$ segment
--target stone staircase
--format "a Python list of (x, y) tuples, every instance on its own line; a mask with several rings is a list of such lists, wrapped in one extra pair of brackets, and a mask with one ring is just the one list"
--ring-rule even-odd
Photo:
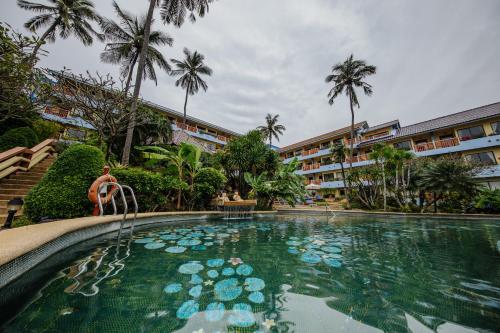
[[(7, 210), (7, 203), (12, 199), (17, 197), (24, 198), (29, 192), (42, 178), (55, 160), (54, 155), (46, 158), (28, 171), (21, 171), (14, 174), (9, 177), (0, 180), (0, 227), (4, 223), (8, 213)], [(18, 216), (22, 215), (22, 210), (15, 215)]]

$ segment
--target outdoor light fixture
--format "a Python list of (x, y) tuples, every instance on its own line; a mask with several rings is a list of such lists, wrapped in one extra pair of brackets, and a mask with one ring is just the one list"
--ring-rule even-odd
[(17, 211), (19, 211), (22, 207), (24, 203), (24, 201), (20, 198), (15, 198), (11, 200), (10, 200), (7, 205), (8, 215), (4, 225), (4, 228), (10, 228), (12, 224), (15, 215)]

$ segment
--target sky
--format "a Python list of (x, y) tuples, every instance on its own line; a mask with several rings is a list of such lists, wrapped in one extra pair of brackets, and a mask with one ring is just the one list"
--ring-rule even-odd
[[(174, 47), (160, 47), (165, 58), (182, 58), (184, 47), (201, 52), (215, 74), (207, 79), (208, 91), (189, 97), (188, 114), (240, 133), (244, 133), (264, 123), (266, 113), (278, 114), (286, 130), (278, 145), (283, 146), (348, 125), (351, 121), (347, 98), (343, 95), (330, 107), (327, 97), (330, 86), (323, 81), (335, 64), (343, 61), (351, 54), (377, 67), (377, 74), (367, 79), (375, 92), (369, 97), (359, 92), (360, 108), (356, 110), (356, 121), (366, 120), (372, 126), (399, 118), (402, 126), (483, 105), (500, 101), (500, 0), (351, 0), (347, 1), (325, 0), (218, 0), (211, 4), (209, 14), (195, 23), (186, 23), (180, 28), (163, 25), (157, 9), (154, 29), (163, 30), (174, 38)], [(108, 73), (119, 77), (119, 66), (99, 62), (99, 55), (105, 45), (99, 41), (87, 48), (73, 37), (44, 46), (48, 53), (41, 61), (41, 66), (56, 69), (69, 68), (75, 73), (93, 72)], [(142, 86), (141, 97), (182, 112), (185, 93), (174, 84), (175, 79), (157, 69), (158, 84), (148, 81)], [(34, 14), (18, 8), (15, 0), (1, 0), (0, 20), (25, 33), (23, 23)], [(121, 7), (137, 15), (146, 14), (148, 3), (144, 0), (116, 0)], [(98, 12), (103, 16), (115, 18), (110, 0), (94, 0)]]

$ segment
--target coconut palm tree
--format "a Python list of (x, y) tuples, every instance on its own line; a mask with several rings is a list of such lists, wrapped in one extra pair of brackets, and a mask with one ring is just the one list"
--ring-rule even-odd
[(332, 67), (332, 74), (328, 75), (325, 80), (326, 82), (335, 84), (328, 94), (329, 100), (329, 104), (332, 105), (338, 96), (345, 92), (349, 99), (351, 115), (350, 144), (349, 161), (350, 169), (352, 169), (353, 146), (354, 140), (354, 121), (355, 117), (354, 110), (354, 106), (360, 107), (355, 88), (362, 88), (366, 96), (371, 96), (373, 92), (372, 86), (364, 81), (365, 78), (376, 73), (376, 66), (367, 65), (365, 61), (353, 59), (352, 53), (343, 63), (338, 63)]
[[(113, 5), (114, 9), (120, 21), (120, 23), (104, 18), (101, 24), (105, 37), (108, 42), (104, 50), (101, 54), (101, 60), (106, 63), (120, 64), (122, 77), (127, 77), (125, 91), (129, 91), (134, 69), (140, 56), (143, 44), (146, 21), (146, 17), (139, 18), (121, 9), (114, 0)], [(155, 65), (164, 70), (170, 71), (170, 66), (159, 50), (153, 46), (160, 46), (167, 45), (172, 46), (173, 42), (173, 38), (161, 31), (151, 31), (150, 36), (143, 76), (152, 80), (157, 84), (157, 79), (154, 67)]]
[(185, 59), (183, 60), (170, 59), (175, 66), (177, 68), (171, 71), (171, 76), (181, 76), (175, 83), (176, 86), (180, 86), (186, 90), (184, 109), (184, 114), (183, 123), (186, 124), (188, 95), (193, 95), (199, 91), (200, 87), (205, 91), (209, 88), (206, 82), (202, 79), (201, 75), (211, 76), (214, 71), (204, 64), (204, 56), (196, 51), (193, 53), (188, 49), (184, 48)]
[(139, 57), (137, 72), (134, 88), (129, 125), (127, 129), (127, 134), (122, 156), (122, 165), (128, 165), (129, 161), (132, 142), (135, 125), (138, 102), (144, 69), (146, 62), (147, 51), (149, 44), (151, 24), (153, 19), (154, 10), (157, 5), (161, 5), (161, 16), (164, 23), (173, 25), (179, 27), (184, 23), (186, 15), (193, 23), (196, 19), (196, 15), (202, 17), (209, 11), (209, 4), (214, 0), (149, 0), (149, 7), (146, 18), (145, 25), (143, 42), (144, 44)]
[(48, 0), (49, 4), (36, 3), (24, 0), (17, 0), (18, 6), (24, 9), (39, 13), (41, 14), (33, 17), (26, 22), (24, 26), (34, 33), (42, 27), (48, 27), (39, 39), (39, 43), (34, 48), (32, 54), (32, 59), (34, 59), (44, 41), (55, 42), (57, 32), (61, 38), (65, 39), (71, 35), (75, 35), (86, 46), (93, 44), (93, 36), (97, 37), (99, 40), (103, 40), (103, 35), (94, 30), (91, 24), (93, 22), (100, 22), (102, 18), (95, 12), (93, 2), (88, 0)]
[[(335, 163), (339, 163), (341, 167), (341, 171), (342, 175), (344, 188), (347, 188), (345, 171), (344, 164), (345, 159), (347, 154), (347, 150), (343, 143), (339, 142), (331, 146), (330, 151), (332, 153), (333, 157), (333, 162)], [(347, 206), (349, 210), (351, 207), (349, 198), (346, 194)]]
[(390, 161), (394, 159), (395, 149), (394, 147), (387, 145), (378, 143), (373, 146), (373, 151), (369, 155), (370, 159), (374, 159), (381, 168), (383, 183), (383, 208), (385, 212), (387, 208), (387, 171), (386, 164)]
[(284, 125), (278, 124), (277, 125), (278, 122), (279, 114), (275, 115), (267, 114), (266, 119), (266, 125), (264, 126), (260, 126), (257, 128), (262, 134), (265, 138), (269, 139), (269, 147), (273, 146), (272, 145), (272, 137), (276, 138), (276, 139), (279, 143), (279, 135), (283, 135), (283, 133), (286, 129)]

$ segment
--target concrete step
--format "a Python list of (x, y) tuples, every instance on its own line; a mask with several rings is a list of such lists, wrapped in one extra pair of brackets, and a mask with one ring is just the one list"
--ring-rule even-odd
[(30, 188), (12, 189), (4, 189), (2, 188), (0, 192), (4, 195), (15, 195), (13, 196), (20, 195), (26, 195), (30, 190)]
[[(6, 218), (8, 214), (7, 208), (5, 207), (0, 207), (0, 225), (2, 225), (5, 221)], [(23, 213), (22, 209), (21, 211), (16, 212), (16, 215), (14, 216), (21, 216)]]
[(8, 179), (15, 180), (29, 180), (40, 181), (43, 176), (44, 175), (40, 175), (20, 174), (16, 174), (16, 175)]
[(7, 188), (30, 187), (31, 187), (37, 184), (38, 183), (37, 181), (29, 180), (5, 180), (4, 182), (0, 182), (0, 189)]
[(0, 190), (0, 200), (10, 200), (17, 197), (23, 198), (27, 195), (25, 194), (18, 194), (14, 195), (10, 194), (2, 194)]

